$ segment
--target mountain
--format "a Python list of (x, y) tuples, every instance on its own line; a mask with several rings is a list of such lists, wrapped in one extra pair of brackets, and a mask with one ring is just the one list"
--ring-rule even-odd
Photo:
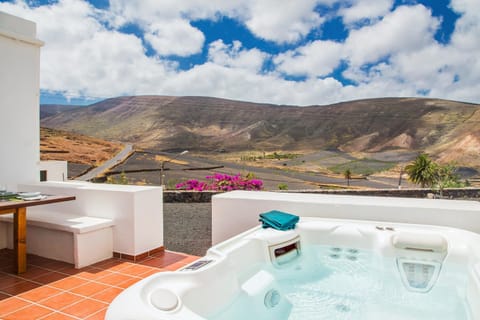
[(40, 110), (40, 119), (54, 115), (61, 112), (74, 109), (80, 107), (80, 106), (75, 105), (71, 105), (51, 104), (42, 104)]
[(480, 105), (436, 99), (404, 98), (388, 98), (361, 100), (322, 106), (303, 107), (253, 103), (205, 97), (138, 96), (107, 99), (89, 106), (64, 110), (42, 119), (41, 126), (71, 131), (112, 141), (131, 142), (140, 147), (164, 150), (185, 150), (205, 152), (217, 150), (227, 151), (260, 150), (270, 151), (283, 150), (308, 152), (318, 150), (337, 150), (350, 153), (360, 152), (375, 153), (386, 151), (424, 151), (443, 161), (455, 161), (459, 164), (480, 168)]

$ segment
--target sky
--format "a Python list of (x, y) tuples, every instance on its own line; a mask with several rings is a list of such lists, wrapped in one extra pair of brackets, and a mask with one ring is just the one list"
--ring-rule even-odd
[(305, 106), (320, 105), (367, 98), (386, 97), (429, 97), (476, 103), (480, 103), (480, 0), (90, 0), (54, 0), (12, 1), (0, 0), (0, 10), (36, 22), (38, 38), (46, 43), (41, 50), (40, 83), (41, 103), (89, 104), (106, 98), (129, 95), (208, 96), (256, 102)]

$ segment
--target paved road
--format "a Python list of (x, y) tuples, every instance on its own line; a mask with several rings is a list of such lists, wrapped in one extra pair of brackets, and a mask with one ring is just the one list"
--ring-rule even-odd
[(112, 158), (103, 163), (102, 165), (91, 170), (85, 174), (81, 176), (76, 178), (76, 180), (87, 181), (88, 181), (94, 178), (123, 160), (131, 153), (133, 149), (133, 145), (131, 144), (125, 144), (124, 149)]

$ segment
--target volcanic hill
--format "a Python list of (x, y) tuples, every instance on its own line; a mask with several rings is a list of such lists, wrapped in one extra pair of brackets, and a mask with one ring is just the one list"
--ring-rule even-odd
[(137, 96), (108, 99), (85, 107), (62, 109), (58, 107), (41, 119), (42, 127), (59, 129), (113, 141), (130, 142), (139, 147), (160, 150), (187, 150), (200, 152), (257, 150), (268, 151), (282, 150), (308, 152), (323, 150), (337, 150), (349, 153), (377, 153), (385, 151), (410, 151), (427, 152), (440, 161), (454, 161), (459, 165), (480, 168), (480, 105), (436, 99), (404, 98), (384, 98), (353, 101), (323, 106), (313, 106), (303, 107), (253, 103), (206, 97)]

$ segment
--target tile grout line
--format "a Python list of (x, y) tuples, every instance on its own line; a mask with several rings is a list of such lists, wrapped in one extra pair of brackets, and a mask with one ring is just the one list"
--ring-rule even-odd
[(53, 314), (58, 313), (68, 317), (72, 318), (76, 320), (83, 320), (83, 319), (69, 314), (65, 313), (62, 312), (57, 310), (58, 311), (54, 311), (54, 313), (49, 314), (35, 320), (39, 320), (46, 319), (48, 317), (49, 317)]
[[(53, 312), (62, 312), (59, 310), (57, 310), (45, 305), (42, 305), (41, 302), (45, 301), (53, 297), (58, 296), (64, 293), (68, 293), (76, 296), (80, 298), (80, 300), (64, 306), (62, 310), (66, 308), (74, 305), (83, 301), (87, 299), (93, 300), (100, 303), (108, 305), (106, 302), (69, 291), (70, 290), (77, 288), (89, 282), (94, 282), (86, 280), (86, 282), (77, 286), (68, 289), (64, 289), (51, 286), (47, 284), (43, 284), (36, 282), (35, 283), (41, 284), (41, 287), (46, 287), (54, 289), (61, 291), (51, 296), (45, 298), (38, 301), (32, 301), (25, 298), (19, 296), (19, 294), (13, 295), (7, 294), (10, 298), (14, 297), (24, 302), (28, 303), (28, 304), (20, 308), (14, 310), (4, 315), (5, 316), (9, 315), (16, 312), (20, 311), (34, 305), (50, 310)], [(71, 316), (78, 319), (82, 319), (71, 315), (67, 314), (65, 315)], [(97, 293), (99, 293), (104, 291), (110, 288), (106, 288)], [(103, 283), (98, 283), (101, 284), (106, 285), (110, 287), (114, 287)], [(125, 288), (118, 288), (123, 290)], [(25, 291), (27, 292), (31, 290)], [(47, 316), (51, 314), (45, 315)]]
[(105, 310), (109, 309), (108, 308), (108, 306), (103, 309), (99, 310), (96, 312), (95, 312), (92, 314), (87, 317), (90, 317), (95, 316), (95, 315), (99, 314)]
[[(176, 264), (181, 264), (182, 260), (188, 259), (186, 258), (173, 263), (169, 264), (162, 267), (157, 267), (146, 265), (141, 265), (144, 267), (150, 269), (136, 275), (128, 273), (121, 272), (121, 270), (113, 270), (98, 268), (98, 270), (103, 271), (107, 271), (112, 274), (105, 275), (97, 279), (93, 279), (89, 278), (76, 274), (70, 274), (63, 272), (60, 270), (48, 269), (44, 269), (44, 270), (61, 274), (66, 276), (66, 278), (73, 277), (79, 279), (90, 281), (95, 281), (104, 278), (113, 274), (119, 274), (140, 279), (145, 278), (141, 275), (157, 270), (160, 272), (171, 271), (166, 268)], [(50, 283), (42, 283), (35, 280), (45, 275), (45, 273), (31, 279), (25, 278), (18, 275), (11, 274), (5, 273), (6, 275), (14, 277), (20, 279), (24, 281), (32, 282), (44, 286), (49, 286)], [(52, 282), (52, 283), (63, 280), (62, 278), (58, 280)], [(14, 286), (15, 284), (12, 285), (4, 288), (8, 288)], [(60, 289), (56, 287), (50, 286), (57, 289)], [(189, 263), (190, 262), (186, 262), (185, 265)], [(136, 263), (132, 265), (137, 265)], [(126, 268), (121, 268), (126, 270)]]
[[(104, 309), (104, 308), (108, 308), (109, 304), (103, 301), (98, 300), (89, 298), (86, 298), (79, 301), (73, 303), (69, 305), (62, 309), (63, 310), (64, 310), (68, 307), (71, 307), (84, 301), (85, 300), (93, 300), (101, 303), (106, 305), (101, 309), (89, 314), (82, 318), (79, 318), (80, 319), (84, 319), (86, 318), (84, 317), (89, 317), (98, 312)], [(74, 316), (70, 314), (66, 313), (62, 311), (62, 313), (72, 317), (78, 318), (77, 316)]]
[[(28, 308), (32, 306), (32, 305), (40, 307), (46, 309), (50, 310), (52, 312), (45, 315), (40, 318), (37, 318), (36, 320), (44, 318), (51, 315), (56, 312), (61, 312), (58, 310), (56, 310), (47, 306), (41, 305), (35, 302), (30, 301), (20, 297), (16, 297), (19, 299), (25, 302), (29, 303), (29, 304), (20, 308), (14, 310), (10, 312), (3, 315), (3, 316), (7, 316), (13, 314), (17, 312)], [(64, 314), (65, 315), (78, 319), (78, 320), (82, 320), (82, 319), (72, 315)]]
[[(34, 305), (48, 310), (51, 312), (37, 319), (45, 319), (55, 313), (61, 314), (79, 320), (91, 317), (106, 311), (111, 301), (105, 301), (92, 297), (113, 289), (119, 290), (121, 292), (127, 288), (121, 285), (132, 281), (131, 285), (156, 273), (171, 271), (168, 267), (176, 265), (180, 268), (192, 262), (194, 257), (190, 255), (174, 254), (182, 259), (177, 260), (173, 257), (163, 256), (150, 256), (143, 260), (134, 262), (117, 259), (106, 259), (104, 265), (88, 266), (85, 270), (76, 269), (79, 273), (69, 273), (65, 270), (72, 268), (68, 265), (56, 264), (55, 261), (46, 265), (31, 263), (29, 265), (44, 272), (30, 278), (23, 277), (4, 270), (0, 270), (0, 276), (12, 277), (21, 281), (18, 282), (29, 282), (39, 286), (37, 288), (48, 287), (59, 292), (37, 301), (34, 301), (18, 296), (24, 293), (36, 289), (36, 288), (15, 294), (11, 294), (1, 290), (0, 291), (8, 299), (15, 297), (15, 298), (28, 304), (4, 315), (6, 316), (18, 312)], [(85, 301), (86, 299), (97, 302), (101, 308), (83, 318), (63, 312), (65, 309)], [(64, 306), (59, 309), (52, 308), (41, 303), (47, 300), (65, 293), (68, 293), (80, 299)], [(104, 289), (94, 293), (90, 296), (80, 294), (70, 291), (90, 283), (104, 286)], [(53, 286), (55, 282), (70, 278), (74, 278), (81, 280), (79, 284), (66, 289)], [(52, 273), (60, 274), (63, 277), (49, 283), (42, 283), (35, 279)], [(123, 281), (108, 283), (100, 281), (108, 276), (121, 275), (127, 277)], [(80, 275), (83, 272), (88, 273), (105, 272), (105, 274), (97, 278), (93, 278)], [(142, 264), (144, 262), (154, 260), (158, 260), (158, 266)], [(138, 273), (130, 271), (128, 273), (124, 271), (136, 266), (141, 267)], [(12, 287), (16, 285), (14, 282), (12, 285), (4, 288), (4, 289)], [(173, 263), (164, 263), (172, 259)], [(111, 299), (107, 295), (106, 300)]]
[[(73, 293), (63, 289), (53, 287), (46, 285), (42, 285), (42, 286), (60, 290), (60, 292), (51, 296), (45, 298), (38, 301), (32, 301), (25, 298), (21, 297), (19, 295), (15, 295), (11, 296), (14, 297), (18, 299), (27, 303), (29, 304), (25, 306), (17, 309), (5, 315), (8, 315), (24, 309), (30, 307), (31, 305), (35, 305), (44, 308), (48, 309), (54, 312), (60, 312), (60, 310), (57, 310), (45, 305), (40, 304), (40, 303), (49, 299), (60, 295), (64, 293), (69, 293), (77, 296), (83, 299), (84, 301), (85, 297), (84, 296)], [(70, 306), (81, 301), (77, 301), (67, 305), (62, 308), (62, 309)], [(77, 318), (78, 317), (73, 316), (73, 317)], [(47, 316), (51, 314), (46, 315)]]

